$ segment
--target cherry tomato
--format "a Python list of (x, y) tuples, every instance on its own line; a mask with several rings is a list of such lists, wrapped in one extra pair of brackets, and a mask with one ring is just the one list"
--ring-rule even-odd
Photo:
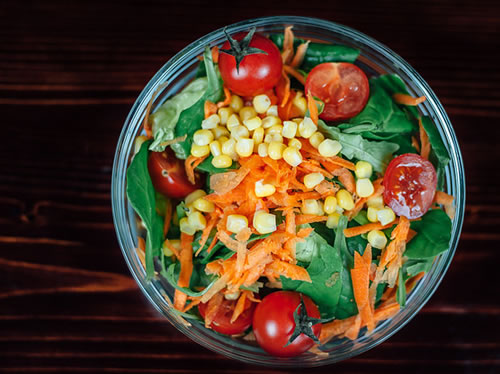
[[(285, 348), (296, 327), (294, 319), (294, 313), (300, 303), (300, 294), (292, 291), (278, 291), (268, 295), (258, 304), (253, 317), (253, 330), (257, 341), (262, 348), (269, 353), (276, 356), (289, 357), (298, 355), (310, 349), (314, 344), (313, 340), (302, 333)], [(303, 299), (306, 306), (306, 310), (309, 317), (320, 318), (319, 310), (312, 300), (303, 294)], [(322, 325), (319, 323), (312, 326), (312, 330), (315, 335), (319, 337)]]
[[(231, 335), (242, 333), (250, 327), (252, 323), (252, 319), (255, 308), (255, 303), (248, 300), (245, 301), (252, 304), (232, 323), (230, 322), (234, 309), (236, 301), (231, 301), (224, 299), (220, 306), (218, 311), (210, 326), (213, 330), (222, 334)], [(200, 303), (198, 306), (199, 313), (205, 319), (206, 310), (208, 304)]]
[(383, 180), (384, 190), (384, 202), (399, 216), (404, 216), (410, 219), (418, 218), (424, 215), (428, 210), (432, 204), (436, 190), (437, 180), (436, 172), (433, 165), (427, 160), (417, 154), (407, 153), (399, 156), (393, 159), (388, 166)]
[(168, 149), (162, 152), (150, 152), (148, 163), (148, 169), (154, 188), (159, 192), (173, 198), (183, 198), (195, 190), (200, 188), (202, 181), (198, 177), (194, 185), (190, 183), (185, 172), (184, 166), (181, 160), (178, 160), (170, 149)]
[(308, 75), (306, 80), (305, 91), (322, 100), (325, 104), (324, 111), (320, 114), (320, 118), (329, 121), (347, 119), (353, 117), (361, 111), (365, 106), (369, 96), (369, 82), (364, 72), (356, 66), (350, 63), (322, 63), (313, 68)]
[[(233, 92), (242, 96), (254, 96), (271, 89), (277, 84), (281, 76), (282, 68), (282, 61), (279, 49), (270, 39), (258, 34), (254, 34), (249, 45), (250, 47), (257, 48), (268, 54), (260, 53), (247, 55), (243, 58), (239, 66), (239, 70), (236, 69), (236, 60), (234, 56), (224, 53), (220, 53), (219, 58), (219, 67), (221, 75), (225, 85)], [(239, 33), (231, 37), (240, 42), (245, 37), (246, 33)], [(221, 48), (228, 50), (231, 48), (228, 40)]]

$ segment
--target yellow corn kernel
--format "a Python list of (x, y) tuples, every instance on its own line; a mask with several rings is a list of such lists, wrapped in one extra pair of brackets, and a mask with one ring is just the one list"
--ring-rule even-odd
[(320, 173), (316, 172), (317, 173), (310, 173), (304, 176), (304, 184), (308, 189), (312, 189), (324, 180), (324, 175)]
[(199, 198), (193, 202), (193, 207), (202, 212), (206, 213), (210, 213), (214, 211), (215, 207), (214, 203), (202, 197)]
[[(283, 137), (289, 138), (290, 139), (294, 138), (297, 132), (297, 130), (298, 126), (296, 122), (290, 121), (284, 121), (283, 124), (282, 133)], [(268, 129), (271, 130), (272, 128)]]
[(324, 157), (332, 157), (336, 155), (341, 151), (342, 147), (340, 143), (338, 141), (329, 139), (325, 139), (319, 144), (318, 149), (319, 153)]
[(367, 212), (367, 217), (369, 221), (374, 223), (379, 221), (377, 215), (378, 209), (374, 207), (368, 207)]
[(266, 112), (266, 115), (269, 116), (273, 116), (277, 117), (279, 116), (278, 111), (278, 106), (276, 105), (271, 105)]
[(299, 109), (301, 117), (305, 115), (308, 108), (307, 104), (307, 100), (301, 95), (296, 95), (294, 99), (292, 101), (293, 105)]
[(320, 215), (322, 215), (321, 212), (318, 201), (314, 199), (307, 199), (303, 201), (303, 204), (301, 210), (303, 214)]
[(299, 125), (299, 135), (304, 138), (308, 138), (312, 136), (317, 130), (317, 126), (314, 123), (309, 117), (305, 117), (301, 122)]
[(267, 157), (268, 155), (268, 144), (266, 143), (262, 143), (258, 145), (258, 155), (261, 157)]
[[(174, 254), (170, 248), (166, 245), (167, 240), (165, 240), (162, 246), (162, 250), (164, 255), (168, 257), (172, 256)], [(175, 249), (177, 249), (179, 252), (181, 248), (180, 240), (176, 239), (168, 239), (169, 244)]]
[(241, 124), (239, 116), (237, 114), (233, 114), (228, 118), (226, 126), (229, 131), (230, 131)]
[(291, 147), (295, 148), (299, 150), (302, 148), (302, 144), (298, 139), (294, 138), (288, 141), (288, 146)]
[(255, 129), (252, 135), (252, 139), (254, 140), (254, 146), (258, 146), (259, 144), (263, 142), (264, 134), (264, 130), (262, 127), (258, 127), (260, 128)]
[(265, 132), (267, 134), (275, 134), (282, 135), (283, 127), (282, 125), (275, 125), (271, 127), (266, 129)]
[(223, 126), (224, 125), (226, 124), (228, 119), (233, 113), (234, 112), (232, 108), (230, 107), (221, 107), (223, 108), (219, 108), (218, 113), (220, 118), (220, 122)]
[(134, 143), (134, 155), (138, 153), (139, 152), (141, 148), (143, 143), (148, 139), (146, 136), (140, 135), (142, 136), (137, 136)]
[(273, 126), (277, 125), (281, 125), (281, 123), (282, 123), (280, 118), (276, 116), (271, 116), (267, 115), (262, 121), (262, 127), (265, 129), (267, 129)]
[(302, 161), (303, 160), (302, 155), (297, 148), (288, 146), (284, 149), (283, 154), (283, 158), (287, 163), (293, 167), (299, 166)]
[(266, 112), (269, 108), (271, 106), (271, 102), (270, 98), (266, 95), (265, 94), (261, 94), (254, 97), (252, 103), (257, 113), (261, 114)]
[(329, 214), (327, 219), (326, 224), (327, 228), (334, 229), (336, 229), (338, 226), (339, 221), (340, 217), (340, 214), (336, 212)]
[(282, 143), (275, 141), (273, 141), (269, 143), (268, 150), (268, 154), (270, 158), (274, 160), (278, 160), (282, 158), (283, 156), (283, 152), (286, 148), (286, 146)]
[(270, 196), (274, 194), (276, 190), (274, 185), (270, 184), (264, 184), (263, 179), (258, 181), (255, 184), (255, 193), (257, 197), (265, 197)]
[(367, 178), (361, 178), (356, 181), (356, 192), (359, 197), (367, 197), (373, 194), (374, 190), (374, 188), (372, 182)]
[(323, 134), (317, 131), (312, 135), (311, 136), (309, 139), (310, 144), (315, 148), (318, 148), (325, 138)]
[(261, 210), (255, 212), (253, 219), (253, 226), (257, 232), (261, 234), (265, 234), (270, 233), (276, 231), (276, 216), (272, 214), (266, 212)]
[(277, 142), (282, 143), (283, 141), (283, 136), (279, 134), (273, 133), (269, 134), (266, 134), (264, 138), (264, 142), (266, 143)]
[(214, 135), (210, 130), (202, 129), (201, 129), (196, 131), (193, 135), (193, 141), (195, 145), (202, 146), (209, 145), (212, 140), (214, 139)]
[(245, 216), (236, 214), (232, 214), (234, 215), (230, 215), (227, 217), (226, 226), (227, 230), (233, 233), (238, 233), (242, 230), (248, 227), (248, 220)]
[(206, 196), (206, 192), (205, 191), (201, 189), (197, 189), (186, 196), (184, 201), (185, 203), (185, 205), (189, 205), (199, 198), (202, 197)]
[(206, 220), (202, 213), (198, 211), (196, 211), (189, 215), (188, 216), (188, 224), (196, 230), (203, 230), (206, 226)]
[(249, 132), (248, 130), (245, 126), (241, 125), (240, 125), (233, 128), (232, 128), (231, 132), (231, 136), (235, 138), (237, 140), (240, 138), (248, 138), (249, 136)]
[(237, 140), (236, 147), (236, 153), (241, 157), (248, 157), (253, 153), (254, 145), (254, 140), (252, 139), (245, 138), (241, 138)]
[(379, 209), (377, 212), (377, 216), (378, 220), (382, 225), (386, 225), (394, 221), (396, 218), (394, 211), (389, 207), (384, 207), (386, 208)]
[(355, 173), (357, 178), (370, 178), (372, 174), (373, 170), (372, 166), (369, 162), (363, 161), (358, 161), (355, 166)]
[(302, 117), (297, 117), (299, 118), (294, 118), (290, 120), (294, 122), (298, 125), (300, 125), (300, 123), (305, 119)]
[(231, 95), (230, 107), (234, 112), (238, 112), (242, 109), (244, 104), (242, 99), (240, 96), (236, 95), (232, 94), (234, 95)]
[(222, 136), (217, 139), (220, 142), (221, 146), (227, 141), (230, 139), (226, 136)]
[(384, 201), (382, 195), (378, 195), (380, 196), (373, 197), (367, 200), (367, 206), (369, 207), (373, 207), (379, 209), (384, 207)]
[(192, 155), (196, 157), (202, 157), (206, 156), (210, 154), (210, 149), (208, 145), (201, 146), (194, 144), (192, 144), (191, 149), (191, 155)]
[(253, 117), (257, 116), (257, 113), (253, 107), (249, 106), (245, 106), (239, 111), (239, 115), (241, 120), (244, 121)]
[(249, 131), (252, 131), (262, 126), (262, 121), (260, 117), (256, 116), (245, 120), (243, 122)]
[(216, 168), (227, 168), (231, 166), (232, 164), (232, 159), (229, 155), (223, 154), (213, 157), (212, 162), (211, 160), (212, 165)]
[(212, 129), (216, 128), (219, 124), (220, 123), (220, 119), (219, 115), (215, 114), (212, 114), (207, 118), (203, 120), (201, 125), (202, 129)]
[(387, 238), (385, 234), (382, 231), (378, 230), (372, 230), (367, 234), (367, 239), (370, 245), (375, 248), (380, 249), (386, 248), (385, 247), (387, 243)]
[(352, 195), (346, 190), (342, 189), (337, 192), (336, 196), (337, 202), (339, 207), (346, 210), (350, 210), (354, 208), (354, 203)]
[(195, 207), (194, 207), (192, 203), (185, 205), (184, 210), (185, 214), (188, 216), (193, 213), (197, 211)]
[(188, 219), (187, 217), (183, 217), (179, 222), (180, 230), (182, 232), (189, 235), (194, 235), (196, 231), (196, 229), (189, 224)]
[(335, 196), (328, 196), (324, 201), (324, 209), (325, 213), (330, 215), (331, 214), (336, 212), (337, 204), (337, 200)]
[(209, 146), (212, 156), (216, 157), (222, 154), (221, 147), (221, 143), (217, 140), (213, 140), (209, 145)]
[(233, 159), (238, 156), (237, 155), (235, 150), (236, 146), (236, 140), (233, 138), (231, 138), (226, 141), (227, 142), (222, 143), (222, 148), (221, 146), (222, 153), (229, 156)]
[(224, 298), (227, 300), (232, 301), (238, 300), (238, 299), (240, 295), (240, 291), (235, 291), (237, 292), (228, 293), (224, 294)]
[(212, 129), (212, 132), (216, 140), (224, 136), (228, 137), (230, 133), (229, 133), (228, 129), (224, 126), (217, 126), (216, 128)]

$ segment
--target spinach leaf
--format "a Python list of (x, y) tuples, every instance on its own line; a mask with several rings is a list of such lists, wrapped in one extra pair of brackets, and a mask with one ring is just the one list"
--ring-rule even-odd
[(317, 248), (317, 254), (306, 268), (311, 278), (312, 283), (293, 280), (282, 276), (281, 279), (284, 290), (294, 290), (307, 295), (313, 299), (318, 306), (323, 316), (333, 316), (337, 306), (342, 286), (341, 278), (342, 262), (340, 255), (340, 251), (327, 243), (325, 239), (313, 231), (305, 240), (306, 245)]
[(333, 245), (335, 237), (335, 230), (333, 229), (328, 228), (324, 222), (315, 222), (317, 223), (312, 223), (311, 222), (310, 227), (312, 227), (316, 233), (320, 235), (325, 239), (328, 244)]
[(155, 191), (149, 174), (147, 165), (149, 140), (142, 145), (140, 150), (134, 157), (127, 171), (127, 177), (126, 192), (128, 200), (143, 222), (147, 231), (145, 255), (147, 279), (151, 279), (154, 275), (154, 257), (159, 256), (163, 238), (163, 223), (161, 218), (156, 211), (156, 200)]
[(187, 208), (184, 202), (185, 201), (181, 201), (176, 207), (176, 211), (178, 220), (179, 220), (187, 216), (186, 212), (187, 210)]
[(363, 139), (361, 135), (347, 134), (341, 132), (338, 128), (328, 126), (321, 120), (318, 121), (318, 126), (320, 130), (326, 137), (337, 140), (341, 143), (342, 147), (341, 153), (349, 159), (355, 158), (366, 161), (372, 164), (374, 170), (378, 172), (383, 172), (392, 158), (392, 154), (398, 150), (399, 146), (394, 143), (383, 141), (371, 141)]
[(423, 259), (433, 257), (447, 250), (448, 250), (451, 237), (451, 232), (452, 224), (450, 219), (445, 212), (440, 209), (432, 209), (425, 214), (420, 221), (413, 221), (410, 227), (418, 233), (408, 244), (404, 255), (411, 259)]
[(207, 89), (208, 83), (207, 78), (199, 78), (188, 84), (181, 92), (180, 92), (163, 103), (158, 110), (149, 117), (152, 125), (152, 129), (154, 140), (150, 147), (150, 150), (159, 152), (164, 150), (165, 146), (160, 145), (164, 142), (175, 138), (175, 128), (181, 114), (184, 110), (190, 107), (198, 101)]
[[(179, 263), (172, 263), (165, 272), (162, 270), (161, 274), (165, 277), (171, 286), (189, 296), (196, 297), (202, 296), (204, 294), (212, 287), (215, 282), (216, 282), (217, 278), (212, 279), (210, 283), (201, 291), (197, 292), (190, 289), (191, 288), (182, 287), (177, 284), (180, 271)], [(193, 272), (193, 275), (197, 273)]]
[(194, 132), (201, 128), (201, 124), (204, 118), (204, 105), (206, 101), (216, 102), (220, 100), (223, 94), (223, 84), (217, 69), (213, 62), (210, 49), (207, 45), (204, 54), (204, 61), (208, 82), (206, 90), (196, 103), (181, 112), (175, 128), (175, 137), (179, 137), (187, 135), (187, 139), (185, 141), (171, 145), (171, 148), (175, 151), (177, 158), (185, 159), (189, 156)]
[(449, 154), (443, 142), (435, 125), (432, 121), (428, 116), (424, 116), (420, 119), (422, 120), (422, 124), (429, 138), (429, 141), (431, 145), (431, 151), (430, 160), (436, 168), (438, 180), (438, 184), (437, 188), (442, 190), (444, 183), (444, 170), (450, 159)]
[(227, 168), (217, 168), (212, 165), (213, 156), (211, 155), (208, 157), (201, 163), (196, 167), (196, 170), (210, 174), (210, 175), (220, 173), (226, 172), (232, 169), (237, 169), (239, 165), (238, 164), (237, 162), (233, 162), (231, 166)]
[(403, 268), (408, 278), (416, 275), (420, 273), (421, 272), (428, 272), (431, 268), (434, 262), (434, 257), (430, 257), (425, 259), (411, 260), (406, 261), (403, 265)]
[(400, 306), (404, 307), (406, 303), (406, 291), (405, 280), (403, 275), (404, 271), (401, 267), (399, 270), (398, 289), (397, 287), (396, 299)]

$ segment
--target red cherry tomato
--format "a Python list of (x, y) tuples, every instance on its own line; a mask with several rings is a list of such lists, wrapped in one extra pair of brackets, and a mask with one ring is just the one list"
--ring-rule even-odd
[(194, 185), (190, 183), (185, 172), (184, 166), (181, 160), (178, 160), (170, 149), (163, 152), (150, 152), (148, 163), (148, 169), (154, 188), (159, 192), (172, 198), (183, 198), (200, 187), (202, 182), (199, 177)]
[(393, 159), (388, 166), (383, 180), (384, 190), (384, 202), (399, 216), (404, 216), (410, 219), (418, 218), (424, 215), (428, 210), (432, 204), (436, 190), (437, 180), (436, 172), (433, 165), (427, 160), (416, 154), (409, 153), (401, 155)]
[(341, 120), (353, 117), (361, 111), (365, 106), (369, 96), (369, 82), (364, 72), (356, 66), (350, 63), (322, 63), (313, 68), (308, 75), (306, 80), (305, 91), (322, 100), (325, 104), (324, 110), (319, 116), (326, 121)]
[[(253, 317), (253, 331), (257, 341), (262, 348), (269, 353), (276, 356), (289, 357), (298, 355), (308, 350), (314, 345), (314, 340), (301, 333), (292, 343), (285, 347), (293, 333), (296, 326), (294, 319), (294, 313), (300, 303), (300, 294), (292, 291), (278, 291), (268, 295), (258, 304)], [(303, 295), (307, 313), (311, 317), (316, 318), (320, 318), (319, 310), (312, 300), (308, 296)], [(312, 326), (312, 331), (318, 338), (321, 331), (322, 325), (319, 323)]]
[[(236, 301), (231, 301), (224, 299), (219, 308), (217, 313), (210, 326), (213, 330), (222, 334), (231, 335), (242, 333), (250, 327), (252, 323), (252, 319), (255, 308), (255, 303), (250, 301), (247, 298), (246, 303), (251, 303), (245, 311), (232, 323), (230, 322), (232, 317)], [(209, 304), (199, 303), (198, 308), (199, 312), (202, 317), (205, 318), (207, 306)]]
[[(254, 96), (271, 89), (277, 84), (281, 76), (282, 66), (282, 60), (279, 49), (270, 39), (258, 34), (254, 34), (249, 45), (251, 47), (258, 48), (268, 54), (259, 53), (248, 55), (243, 58), (239, 66), (239, 70), (236, 69), (236, 59), (231, 55), (224, 53), (220, 53), (219, 58), (219, 67), (221, 75), (225, 85), (233, 92), (242, 96)], [(245, 37), (246, 33), (239, 33), (231, 37), (240, 42)], [(228, 50), (231, 48), (228, 40), (221, 48)]]

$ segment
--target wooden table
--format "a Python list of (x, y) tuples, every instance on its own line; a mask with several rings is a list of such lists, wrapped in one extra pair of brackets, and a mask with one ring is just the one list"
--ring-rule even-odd
[(115, 372), (120, 373), (179, 373), (205, 371), (224, 373), (277, 372), (228, 360), (188, 340), (153, 310), (134, 282), (124, 262), (115, 236), (110, 203), (110, 176), (115, 147), (123, 122), (134, 100), (153, 74), (178, 50), (209, 31), (243, 19), (283, 13), (321, 17), (354, 27), (391, 47), (414, 66), (434, 89), (450, 116), (462, 148), (467, 174), (467, 208), (462, 238), (451, 268), (433, 298), (408, 326), (385, 343), (357, 358), (314, 372), (427, 373), (492, 373), (500, 371), (500, 312), (498, 282), (500, 255), (500, 196), (499, 192), (500, 82), (498, 51), (500, 36), (500, 7), (498, 1), (425, 1), (411, 2), (385, 1), (362, 5), (354, 1), (332, 2), (315, 0), (277, 4), (258, 0), (221, 6), (198, 0), (179, 2), (151, 1), (68, 1), (25, 2), (2, 0), (0, 7), (0, 111), (4, 136), (0, 148), (0, 372), (71, 373)]

